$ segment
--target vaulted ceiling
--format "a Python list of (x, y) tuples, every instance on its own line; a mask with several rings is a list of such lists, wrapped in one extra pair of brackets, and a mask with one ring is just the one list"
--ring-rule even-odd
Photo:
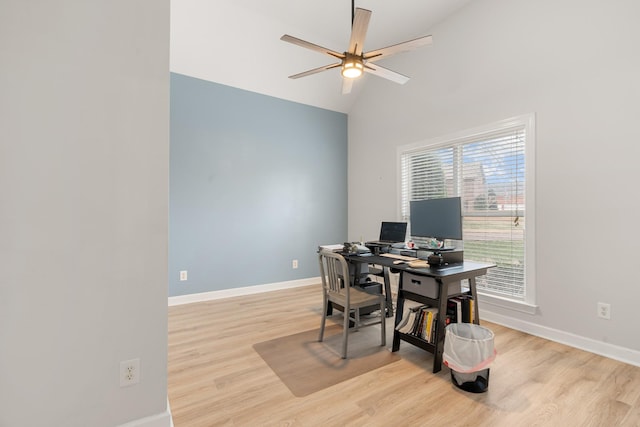
[[(288, 34), (338, 52), (347, 50), (351, 29), (352, 1), (346, 0), (171, 0), (171, 71), (206, 80), (280, 98), (341, 112), (348, 112), (360, 92), (366, 90), (367, 80), (378, 78), (367, 74), (356, 81), (350, 94), (342, 95), (340, 69), (333, 69), (299, 79), (289, 79), (287, 76), (335, 62), (330, 57), (280, 40), (282, 34)], [(364, 48), (367, 51), (388, 46), (418, 37), (431, 34), (431, 28), (471, 0), (356, 0), (355, 6), (371, 10), (372, 14)], [(430, 55), (428, 46), (400, 55)], [(410, 69), (388, 67), (412, 78)], [(381, 60), (378, 64), (385, 66), (387, 60)], [(397, 84), (386, 80), (384, 84)], [(437, 44), (437, 35), (432, 42)]]

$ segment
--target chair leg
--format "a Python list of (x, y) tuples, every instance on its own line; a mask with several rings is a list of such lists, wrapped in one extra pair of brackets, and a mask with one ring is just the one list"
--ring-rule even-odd
[(325, 328), (325, 324), (327, 315), (328, 302), (326, 296), (326, 294), (323, 299), (323, 306), (321, 324), (318, 341), (321, 342), (323, 341), (323, 337)]
[(385, 321), (386, 317), (385, 312), (386, 302), (383, 298), (380, 305), (381, 309), (381, 346), (385, 346), (386, 344), (386, 323)]
[(342, 354), (342, 358), (345, 359), (347, 358), (347, 347), (349, 324), (349, 312), (350, 310), (346, 307), (344, 308), (343, 317), (343, 337)]

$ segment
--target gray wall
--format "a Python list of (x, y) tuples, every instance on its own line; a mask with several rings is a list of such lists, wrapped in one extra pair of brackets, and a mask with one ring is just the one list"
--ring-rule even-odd
[[(169, 294), (173, 296), (303, 279), (318, 276), (316, 249), (319, 244), (343, 242), (346, 237), (347, 205), (347, 115), (278, 99), (173, 73), (171, 77), (171, 116)], [(188, 281), (179, 281), (180, 270), (188, 270)], [(292, 259), (299, 260), (299, 269), (292, 269)]]
[[(169, 2), (160, 0), (36, 1), (0, 1), (0, 174), (0, 426), (112, 427), (133, 420), (137, 425), (170, 426), (167, 405), (167, 285), (169, 110)], [(120, 361), (140, 358), (140, 384), (120, 388)]]
[[(538, 310), (534, 315), (492, 306), (482, 307), (501, 323), (603, 353), (616, 352), (618, 357), (640, 364), (640, 341), (637, 324), (637, 302), (640, 298), (640, 289), (635, 278), (640, 246), (640, 224), (633, 215), (640, 210), (640, 200), (634, 187), (640, 178), (637, 155), (640, 130), (636, 123), (640, 113), (640, 55), (635, 54), (640, 36), (640, 2), (634, 1), (566, 0), (562, 1), (480, 0), (472, 2), (433, 30), (434, 44), (427, 50), (394, 57), (386, 65), (393, 69), (411, 69), (412, 80), (403, 88), (370, 78), (349, 119), (349, 237), (373, 233), (382, 213), (390, 216), (395, 212), (397, 196), (397, 167), (389, 158), (395, 158), (397, 146), (438, 137), (523, 114), (536, 113), (537, 136), (536, 169), (536, 221), (535, 228), (537, 268), (536, 279)], [(376, 211), (364, 207), (367, 196), (375, 190), (386, 202)], [(611, 321), (597, 318), (597, 301), (611, 303)], [(374, 180), (362, 178), (372, 168), (380, 172)]]

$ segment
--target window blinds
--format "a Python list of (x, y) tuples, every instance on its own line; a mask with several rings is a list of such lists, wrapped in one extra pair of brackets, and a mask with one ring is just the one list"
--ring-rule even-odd
[(462, 197), (464, 256), (466, 260), (495, 263), (498, 267), (490, 269), (488, 274), (478, 281), (478, 288), (484, 291), (519, 300), (525, 299), (525, 149), (526, 134), (524, 126), (517, 126), (450, 141), (441, 145), (415, 149), (402, 153), (400, 157), (401, 175), (401, 212), (403, 220), (409, 221), (409, 201), (458, 196)]

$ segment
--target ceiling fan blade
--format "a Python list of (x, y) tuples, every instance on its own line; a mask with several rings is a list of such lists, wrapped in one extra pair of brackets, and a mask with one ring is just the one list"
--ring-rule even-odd
[(366, 35), (372, 11), (356, 7), (354, 19), (352, 25), (351, 37), (350, 39), (348, 52), (358, 56), (362, 54), (364, 42)]
[(286, 34), (281, 37), (281, 40), (312, 50), (329, 55), (337, 58), (342, 59), (346, 56), (342, 53), (337, 52), (323, 47), (306, 41)]
[(289, 76), (289, 78), (294, 79), (295, 79), (307, 76), (321, 72), (327, 70), (341, 66), (341, 63), (334, 63), (336, 64), (332, 64), (320, 67), (310, 70), (293, 75)]
[(371, 64), (367, 63), (364, 67), (364, 71), (373, 75), (387, 79), (399, 84), (404, 84), (409, 81), (409, 77), (393, 71), (383, 67), (376, 64)]
[(429, 35), (404, 42), (372, 51), (368, 52), (363, 55), (363, 58), (368, 61), (375, 61), (388, 56), (398, 53), (416, 49), (423, 46), (428, 45), (432, 43), (432, 36)]
[(348, 78), (343, 78), (342, 81), (342, 94), (349, 94), (351, 91), (353, 84), (354, 79)]

